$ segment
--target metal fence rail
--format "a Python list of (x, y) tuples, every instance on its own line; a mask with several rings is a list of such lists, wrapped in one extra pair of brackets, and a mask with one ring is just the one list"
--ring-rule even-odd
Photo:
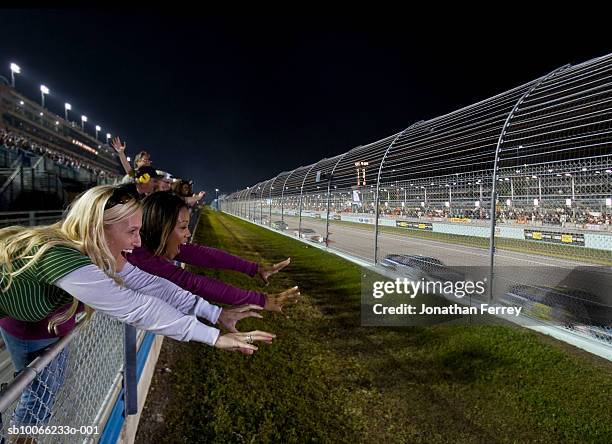
[[(527, 275), (509, 276), (504, 267), (548, 267), (545, 285), (551, 288), (563, 281), (561, 274), (596, 264), (609, 268), (612, 263), (612, 58), (611, 54), (574, 66), (566, 65), (525, 84), (491, 98), (440, 117), (411, 124), (402, 131), (378, 141), (354, 148), (345, 153), (285, 172), (248, 188), (218, 198), (221, 210), (273, 228), (290, 231), (304, 240), (323, 244), (330, 248), (377, 265), (390, 255), (419, 256), (434, 263), (488, 267), (492, 280), (515, 286), (536, 285)], [(585, 328), (587, 334), (612, 347), (612, 329), (608, 328)], [(592, 303), (591, 295), (583, 289), (568, 289), (576, 310), (581, 304)], [(604, 305), (609, 310), (609, 298)]]
[[(137, 413), (136, 394), (138, 373), (136, 356), (145, 337), (145, 332), (137, 330), (134, 338), (134, 329), (104, 314), (94, 313), (90, 321), (78, 323), (76, 328), (46, 350), (13, 379), (14, 368), (1, 339), (0, 364), (2, 371), (2, 389), (0, 393), (0, 443), (12, 442), (21, 438), (23, 442), (56, 443), (114, 442), (118, 436), (123, 417)], [(24, 221), (23, 225), (36, 225), (59, 220), (62, 214), (58, 212), (32, 212), (25, 217), (16, 217), (23, 213), (0, 213), (4, 217), (13, 217), (12, 221)], [(196, 209), (191, 212), (190, 227), (194, 232), (200, 210)], [(105, 428), (108, 420), (112, 427)]]

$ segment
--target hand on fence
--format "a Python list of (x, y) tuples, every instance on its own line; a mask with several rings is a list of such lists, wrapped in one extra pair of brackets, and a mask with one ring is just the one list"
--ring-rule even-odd
[(271, 343), (276, 336), (275, 334), (259, 331), (250, 331), (252, 332), (240, 333), (229, 333), (218, 337), (215, 347), (220, 349), (239, 352), (250, 355), (259, 349), (251, 343), (258, 341), (267, 343)]
[(240, 332), (236, 328), (236, 323), (240, 320), (249, 317), (264, 318), (260, 314), (250, 310), (263, 310), (263, 307), (251, 304), (229, 309), (222, 309), (217, 322), (219, 324), (227, 330), (234, 333)]
[(297, 298), (300, 294), (298, 286), (294, 287), (278, 294), (267, 294), (266, 297), (265, 310), (271, 311), (282, 312), (282, 307), (285, 303), (290, 302), (297, 302)]
[(267, 265), (259, 264), (257, 275), (262, 279), (266, 286), (269, 284), (268, 279), (270, 276), (278, 272), (290, 264), (290, 258), (287, 259), (274, 265)]

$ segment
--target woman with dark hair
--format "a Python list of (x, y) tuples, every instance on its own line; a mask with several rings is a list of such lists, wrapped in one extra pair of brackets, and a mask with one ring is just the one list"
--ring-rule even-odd
[[(236, 322), (246, 317), (262, 317), (251, 310), (261, 309), (253, 305), (229, 310), (209, 304), (202, 299), (157, 276), (148, 274), (127, 263), (121, 251), (139, 247), (142, 207), (129, 188), (100, 185), (90, 189), (73, 202), (62, 221), (49, 226), (33, 227), (14, 226), (0, 229), (0, 286), (3, 296), (0, 300), (0, 333), (17, 371), (23, 370), (38, 354), (75, 327), (75, 314), (84, 308), (88, 315), (95, 310), (142, 329), (183, 341), (201, 342), (217, 348), (251, 354), (256, 350), (253, 341), (272, 342), (274, 334), (258, 331), (242, 333), (236, 330)], [(22, 394), (12, 419), (13, 425), (41, 425), (49, 421), (57, 390), (63, 385), (68, 352), (65, 348), (37, 377)], [(232, 333), (221, 334), (220, 330), (202, 323), (198, 317), (225, 328)]]
[(127, 260), (135, 266), (149, 273), (168, 279), (184, 289), (211, 301), (233, 305), (256, 304), (267, 310), (280, 312), (284, 303), (295, 300), (300, 293), (297, 286), (278, 294), (266, 294), (237, 288), (214, 279), (192, 273), (176, 265), (171, 261), (177, 261), (204, 268), (223, 269), (237, 271), (253, 277), (258, 276), (267, 284), (269, 277), (290, 264), (290, 258), (271, 267), (251, 262), (217, 249), (191, 243), (186, 243), (191, 234), (188, 227), (189, 219), (189, 208), (181, 198), (171, 193), (157, 191), (143, 200), (143, 223), (141, 232), (142, 246), (125, 255)]

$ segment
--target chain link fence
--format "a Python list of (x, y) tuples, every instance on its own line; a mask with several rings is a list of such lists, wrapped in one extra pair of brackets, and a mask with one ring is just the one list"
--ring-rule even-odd
[[(136, 358), (147, 335), (144, 331), (138, 331), (104, 314), (94, 313), (89, 320), (78, 323), (75, 329), (52, 345), (44, 349), (23, 371), (16, 373), (3, 342), (0, 354), (2, 373), (2, 389), (0, 393), (0, 442), (49, 443), (115, 442), (118, 430), (106, 431), (107, 421), (115, 427), (118, 418), (137, 413), (136, 390), (139, 370)], [(56, 214), (43, 213), (40, 218), (27, 217), (32, 225), (57, 221), (61, 218), (61, 211)], [(200, 212), (197, 208), (192, 211), (189, 226), (194, 232)]]
[(378, 141), (352, 149), (342, 154), (285, 172), (247, 188), (218, 198), (221, 210), (376, 265), (394, 269), (398, 274), (425, 265), (439, 267), (468, 266), (484, 268), (490, 280), (490, 298), (523, 303), (527, 316), (546, 322), (612, 347), (610, 294), (589, 284), (589, 273), (598, 275), (592, 282), (608, 282), (612, 257), (612, 54), (574, 66), (566, 65), (524, 85), (443, 116), (412, 124), (402, 131)]

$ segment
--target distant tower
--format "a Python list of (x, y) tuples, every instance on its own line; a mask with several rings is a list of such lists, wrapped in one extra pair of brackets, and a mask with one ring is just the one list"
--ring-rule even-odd
[(369, 164), (369, 162), (365, 161), (359, 161), (355, 163), (357, 174), (357, 186), (366, 186), (366, 168)]

